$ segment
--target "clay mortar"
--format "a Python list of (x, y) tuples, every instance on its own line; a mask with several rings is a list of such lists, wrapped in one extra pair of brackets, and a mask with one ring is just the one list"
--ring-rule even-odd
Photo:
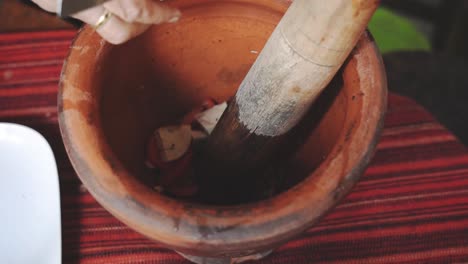
[(343, 68), (292, 136), (302, 138), (300, 147), (283, 158), (289, 179), (294, 179), (286, 190), (269, 199), (233, 206), (216, 206), (192, 203), (167, 197), (156, 192), (151, 188), (148, 172), (144, 165), (145, 145), (148, 137), (156, 127), (172, 123), (209, 96), (223, 102), (232, 96), (289, 4), (288, 1), (272, 0), (175, 0), (170, 3), (182, 9), (183, 16), (180, 22), (153, 27), (143, 35), (123, 45), (115, 46), (106, 43), (89, 26), (82, 29), (74, 41), (63, 69), (58, 100), (60, 128), (69, 157), (81, 180), (98, 202), (117, 218), (138, 232), (199, 262), (223, 263), (235, 258), (271, 250), (308, 229), (331, 209), (348, 193), (368, 164), (377, 144), (386, 107), (386, 79), (380, 55), (371, 37), (365, 33)]

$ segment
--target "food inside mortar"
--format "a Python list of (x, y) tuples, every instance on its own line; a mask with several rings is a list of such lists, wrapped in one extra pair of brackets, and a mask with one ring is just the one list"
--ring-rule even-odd
[[(155, 178), (150, 182), (155, 182), (153, 189), (158, 192), (168, 196), (188, 199), (192, 201), (206, 201), (206, 196), (202, 192), (198, 175), (201, 173), (206, 173), (206, 169), (198, 161), (204, 149), (207, 140), (227, 107), (227, 102), (217, 102), (211, 98), (204, 101), (203, 104), (197, 107), (185, 115), (178, 123), (166, 126), (156, 128), (150, 137), (147, 141), (145, 166), (151, 171), (150, 175)], [(271, 167), (264, 172), (270, 175), (269, 182), (263, 182), (262, 191), (256, 194), (256, 199), (262, 199), (270, 197), (278, 190), (276, 182), (279, 177), (271, 177), (271, 174), (279, 175), (277, 170), (273, 171)], [(242, 197), (230, 198), (236, 200), (242, 199)], [(218, 201), (221, 203), (232, 203), (228, 201)]]
[(146, 166), (153, 171), (156, 182), (154, 189), (159, 192), (172, 196), (181, 197), (192, 197), (197, 195), (199, 191), (198, 184), (196, 181), (193, 163), (193, 148), (202, 147), (204, 142), (212, 131), (227, 106), (226, 102), (219, 104), (212, 99), (207, 99), (201, 106), (197, 107), (183, 117), (180, 123), (170, 126), (158, 127), (151, 136), (148, 141), (146, 157)]

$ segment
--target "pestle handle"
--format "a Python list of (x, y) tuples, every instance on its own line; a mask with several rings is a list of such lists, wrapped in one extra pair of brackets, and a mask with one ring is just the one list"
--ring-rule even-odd
[(314, 100), (332, 79), (358, 41), (378, 5), (378, 1), (372, 0), (295, 0), (290, 7), (277, 27), (238, 90), (235, 99), (239, 113), (239, 121), (247, 130), (259, 135), (275, 137), (283, 134), (297, 124)]
[[(234, 178), (252, 172), (252, 168), (260, 168), (274, 156), (281, 144), (280, 138), (300, 121), (320, 93), (330, 82), (357, 43), (378, 5), (378, 0), (295, 0), (273, 32), (259, 56), (241, 84), (234, 98), (230, 103), (208, 140), (207, 151), (211, 164), (232, 172)], [(226, 177), (223, 182), (229, 182)]]

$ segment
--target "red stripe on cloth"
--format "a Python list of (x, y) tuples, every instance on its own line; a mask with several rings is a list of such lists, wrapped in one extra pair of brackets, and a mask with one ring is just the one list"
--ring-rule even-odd
[[(7, 34), (2, 34), (0, 41), (0, 46), (5, 46), (18, 45), (26, 43), (38, 43), (42, 44), (49, 43), (57, 43), (62, 41), (66, 41), (69, 45), (71, 39), (73, 39), (77, 32), (73, 30), (57, 30), (55, 31), (46, 31), (26, 32), (22, 32)], [(56, 47), (62, 47), (60, 45)]]
[[(44, 61), (39, 63), (42, 63), (52, 61), (58, 61), (64, 58), (68, 52), (68, 48), (64, 47), (57, 48), (56, 43), (52, 43), (44, 46), (32, 46), (30, 49), (37, 53), (36, 58)], [(8, 63), (7, 65), (12, 68), (14, 68), (31, 63), (30, 57), (30, 53), (26, 52), (22, 49), (8, 50), (9, 49), (0, 51), (8, 54), (0, 58), (0, 63)], [(24, 49), (29, 49), (28, 47)]]
[(8, 70), (0, 69), (0, 76), (3, 77), (0, 83), (0, 89), (14, 88), (29, 85), (48, 83), (55, 83), (57, 87), (58, 81), (58, 77), (60, 74), (62, 63), (59, 64), (47, 65), (38, 65)]
[[(444, 263), (468, 261), (468, 178), (468, 152), (464, 146), (423, 108), (410, 99), (391, 94), (384, 132), (376, 154), (371, 165), (350, 194), (329, 214), (306, 233), (275, 250), (271, 256), (257, 262), (265, 264), (294, 263)], [(55, 31), (0, 34), (0, 121), (17, 123), (29, 126), (43, 134), (51, 145), (56, 157), (60, 180), (62, 211), (63, 263), (140, 263), (185, 264), (189, 263), (177, 254), (135, 232), (117, 220), (98, 204), (80, 183), (68, 159), (58, 130), (56, 105), (57, 87), (61, 68), (75, 31)]]

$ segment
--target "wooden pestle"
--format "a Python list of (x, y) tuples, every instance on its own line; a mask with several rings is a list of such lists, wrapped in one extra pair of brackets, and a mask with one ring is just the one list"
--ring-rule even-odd
[(238, 174), (265, 165), (277, 151), (281, 137), (298, 123), (321, 92), (326, 87), (342, 65), (358, 41), (377, 7), (379, 0), (295, 0), (279, 23), (240, 86), (234, 98), (230, 103), (208, 140), (207, 151), (211, 164), (223, 170)]

